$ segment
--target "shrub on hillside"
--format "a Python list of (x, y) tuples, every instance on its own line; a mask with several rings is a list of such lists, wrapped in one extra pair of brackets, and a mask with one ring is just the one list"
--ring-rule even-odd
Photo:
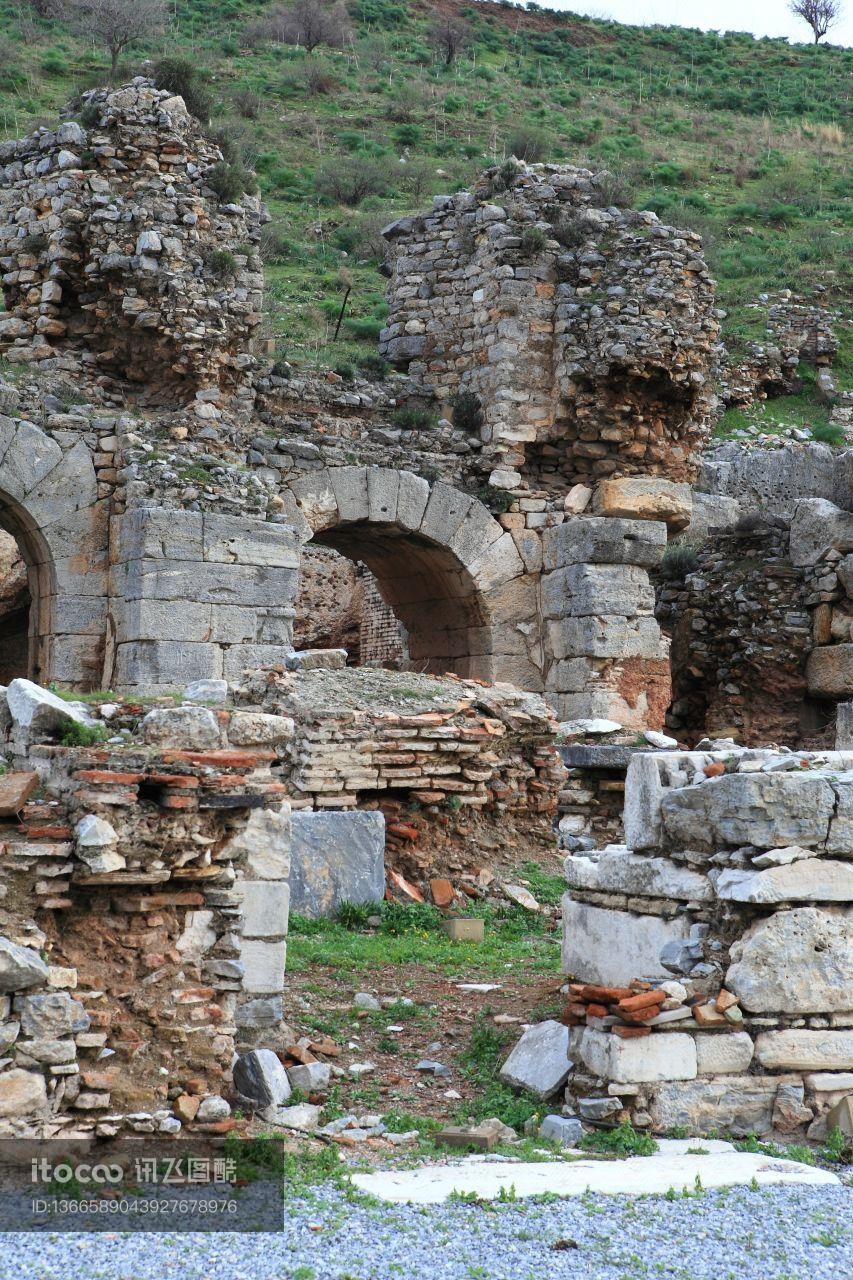
[(167, 56), (155, 62), (152, 73), (157, 88), (168, 90), (182, 97), (189, 112), (204, 124), (209, 123), (213, 105), (213, 96), (207, 83), (205, 73), (197, 68), (195, 64), (188, 59), (176, 56)]
[(339, 156), (328, 159), (318, 170), (316, 177), (317, 192), (326, 198), (340, 204), (355, 207), (370, 195), (387, 195), (391, 185), (390, 169), (386, 162), (368, 157), (350, 156)]

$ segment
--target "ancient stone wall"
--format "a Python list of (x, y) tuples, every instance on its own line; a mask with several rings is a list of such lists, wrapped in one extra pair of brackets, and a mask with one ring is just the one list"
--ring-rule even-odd
[(848, 1088), (853, 1059), (853, 1012), (850, 991), (853, 883), (853, 754), (833, 751), (820, 756), (736, 749), (734, 743), (704, 752), (635, 754), (627, 772), (624, 844), (568, 856), (565, 865), (570, 890), (564, 901), (564, 967), (573, 979), (566, 1019), (571, 1026), (569, 1100), (599, 1118), (630, 1116), (635, 1124), (662, 1130), (681, 1125), (693, 1134), (716, 1127), (736, 1134), (777, 1132), (823, 1138), (826, 1110)]
[(609, 175), (547, 164), (488, 170), (473, 191), (435, 199), (431, 212), (400, 220), (385, 230), (392, 256), (389, 322), (380, 339), (381, 350), (485, 443), (492, 466), (491, 484), (504, 489), (563, 488), (576, 480), (637, 473), (662, 474), (676, 480), (691, 478), (693, 453), (707, 436), (714, 399), (710, 381), (718, 326), (713, 307), (713, 286), (702, 257), (699, 236), (662, 225), (654, 214), (614, 209), (608, 193)]
[(256, 198), (244, 195), (238, 203), (226, 203), (216, 193), (217, 178), (225, 168), (220, 150), (207, 140), (181, 100), (141, 79), (116, 90), (85, 93), (77, 119), (68, 119), (53, 131), (43, 128), (24, 140), (0, 145), (0, 259), (7, 316), (0, 321), (0, 342), (9, 360), (61, 362), (60, 367), (81, 366), (122, 392), (134, 386), (152, 403), (196, 402), (196, 412), (203, 420), (224, 390), (237, 388), (254, 362), (248, 349), (260, 318), (263, 280), (257, 251), (263, 212)]

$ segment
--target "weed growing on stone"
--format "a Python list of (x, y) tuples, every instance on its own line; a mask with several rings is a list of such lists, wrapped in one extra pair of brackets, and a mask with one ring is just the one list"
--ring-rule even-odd
[(610, 1130), (601, 1130), (585, 1135), (579, 1143), (581, 1149), (619, 1157), (632, 1156), (650, 1156), (659, 1150), (658, 1143), (648, 1134), (638, 1132), (628, 1121)]

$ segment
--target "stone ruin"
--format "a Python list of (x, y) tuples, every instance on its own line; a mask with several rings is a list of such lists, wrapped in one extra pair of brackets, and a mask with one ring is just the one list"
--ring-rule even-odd
[(78, 363), (108, 389), (137, 391), (150, 404), (197, 401), (198, 414), (224, 390), (241, 387), (254, 363), (249, 347), (261, 319), (263, 278), (258, 257), (261, 224), (267, 217), (256, 198), (244, 195), (235, 204), (219, 201), (212, 186), (224, 166), (221, 150), (207, 140), (181, 99), (140, 81), (115, 92), (97, 90), (84, 95), (78, 119), (65, 122), (54, 131), (43, 128), (22, 141), (0, 144), (0, 258), (7, 315), (0, 319), (0, 336), (7, 360), (50, 361), (61, 351), (65, 369)]
[[(178, 99), (140, 79), (116, 91), (87, 94), (76, 117), (1, 148), (0, 251), (6, 312), (0, 319), (0, 351), (15, 380), (0, 383), (2, 730), (10, 773), (0, 780), (5, 895), (0, 903), (0, 1114), (16, 1132), (35, 1114), (57, 1132), (232, 1124), (225, 1101), (234, 1049), (273, 1038), (281, 1021), (289, 895), (305, 913), (382, 895), (384, 843), (397, 859), (411, 856), (402, 811), (416, 801), (429, 823), (449, 803), (501, 825), (559, 821), (571, 891), (564, 910), (572, 1061), (569, 1102), (586, 1118), (631, 1114), (637, 1124), (747, 1124), (731, 1097), (747, 1098), (750, 1126), (817, 1126), (850, 1053), (844, 1001), (818, 964), (807, 1009), (786, 994), (782, 956), (790, 938), (827, 940), (844, 967), (849, 935), (843, 862), (853, 849), (828, 807), (845, 804), (850, 742), (853, 451), (791, 445), (759, 454), (731, 444), (699, 456), (712, 428), (719, 345), (713, 289), (696, 236), (612, 205), (608, 178), (565, 166), (512, 166), (390, 228), (390, 319), (381, 344), (399, 371), (381, 382), (254, 368), (262, 282), (257, 246), (265, 212), (253, 195), (219, 199), (222, 157)], [(713, 809), (733, 785), (749, 790), (745, 830)], [(114, 691), (96, 713), (39, 687)], [(694, 569), (673, 580), (667, 561), (683, 540), (701, 540)], [(756, 996), (739, 974), (769, 947), (768, 994)], [(358, 580), (370, 602), (358, 615), (322, 599)], [(652, 815), (638, 840), (636, 813), (687, 810), (679, 830)], [(779, 825), (761, 815), (779, 794)], [(789, 790), (797, 830), (782, 820)], [(828, 829), (806, 828), (813, 806)]]

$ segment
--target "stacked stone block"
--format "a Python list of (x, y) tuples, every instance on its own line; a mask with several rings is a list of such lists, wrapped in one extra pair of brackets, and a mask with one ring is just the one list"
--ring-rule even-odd
[(637, 753), (626, 775), (625, 844), (566, 858), (569, 892), (564, 900), (564, 967), (577, 982), (619, 988), (638, 980), (659, 991), (654, 1017), (627, 1028), (616, 1015), (574, 1018), (569, 1054), (575, 1065), (569, 1084), (571, 1099), (607, 1096), (610, 1111), (659, 1130), (681, 1125), (696, 1133), (712, 1129), (825, 1136), (827, 1110), (853, 1083), (853, 755), (847, 752), (781, 754), (769, 749), (743, 750), (730, 745), (702, 752)]
[(603, 717), (612, 718), (626, 727), (660, 726), (670, 699), (668, 646), (654, 617), (654, 593), (648, 572), (658, 564), (666, 545), (666, 525), (658, 521), (580, 516), (546, 532), (543, 541), (542, 607), (551, 664), (546, 676), (546, 691), (561, 720)]

